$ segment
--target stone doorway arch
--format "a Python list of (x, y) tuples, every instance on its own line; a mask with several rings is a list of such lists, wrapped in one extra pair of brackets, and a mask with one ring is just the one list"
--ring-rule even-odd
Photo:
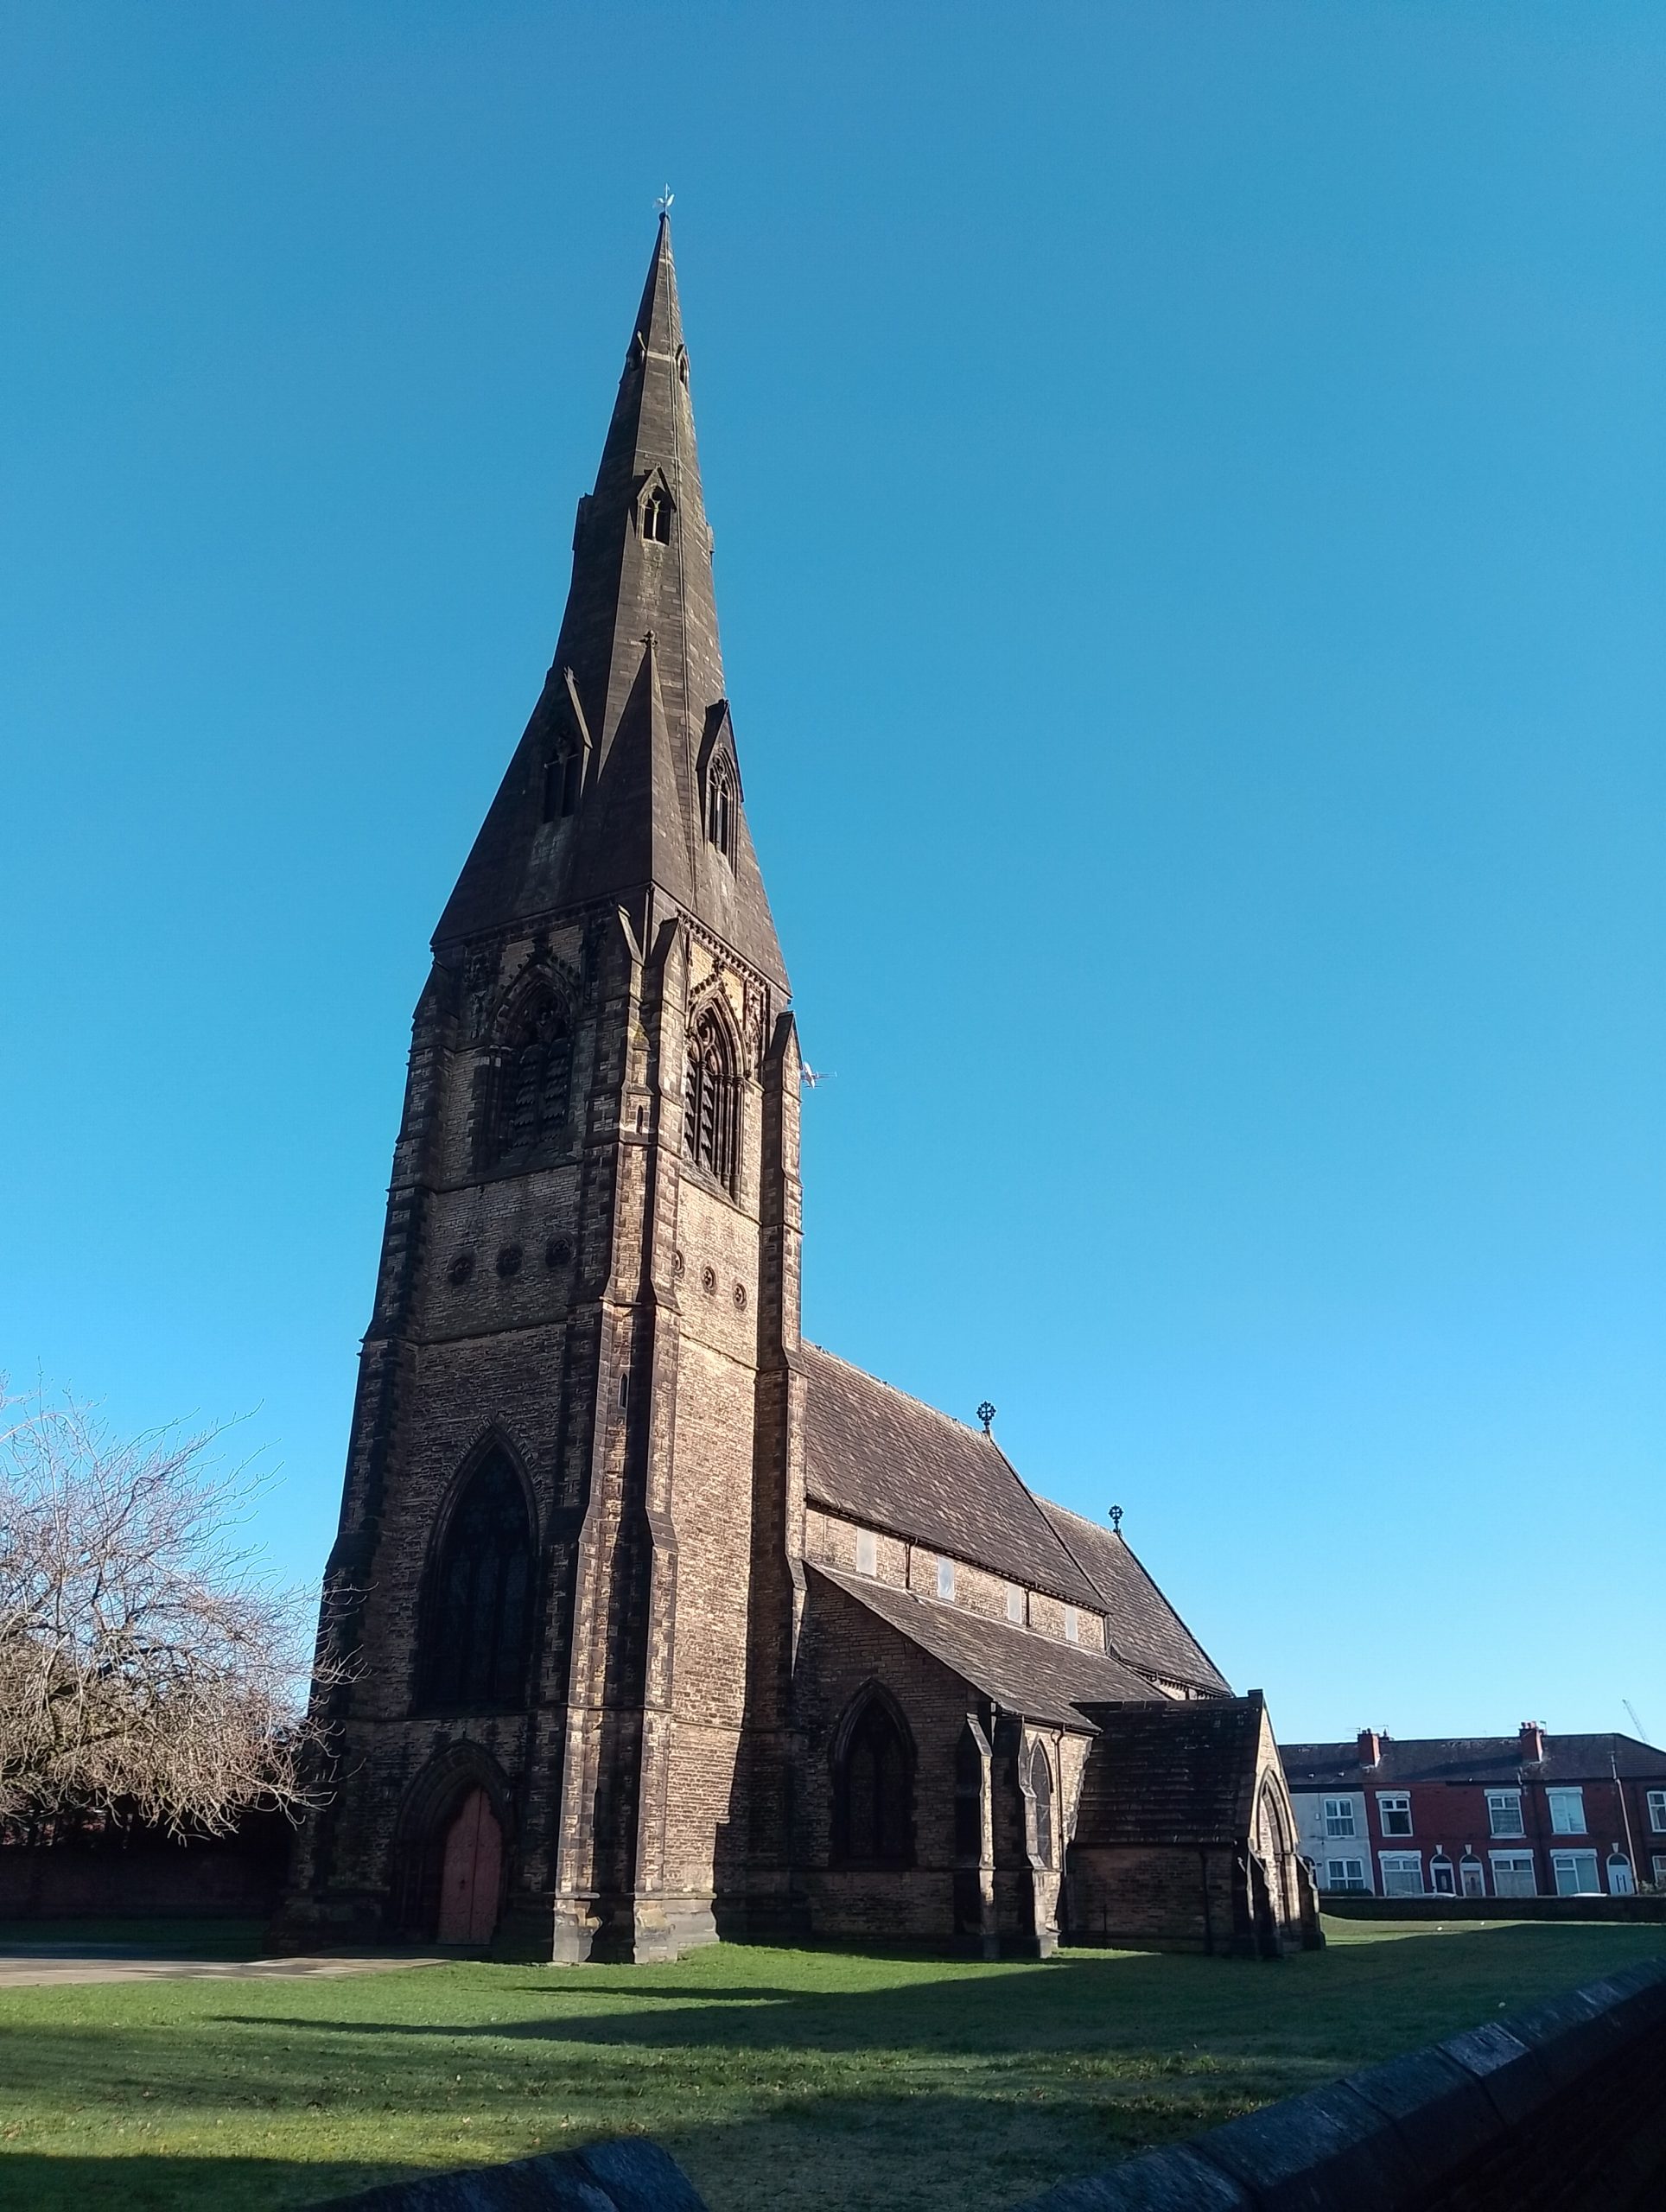
[(436, 1939), (441, 1944), (485, 1945), (490, 1942), (498, 1921), (502, 1885), (504, 1847), (503, 1832), (486, 1789), (477, 1785), (465, 1794), (447, 1827), (443, 1840)]

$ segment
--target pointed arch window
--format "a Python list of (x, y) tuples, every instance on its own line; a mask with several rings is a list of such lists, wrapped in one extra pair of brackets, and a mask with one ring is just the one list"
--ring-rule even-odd
[(1038, 1741), (1032, 1752), (1029, 1769), (1030, 1790), (1033, 1825), (1033, 1853), (1037, 1866), (1051, 1869), (1054, 1863), (1053, 1785), (1051, 1766), (1045, 1746)]
[(582, 757), (576, 748), (571, 748), (545, 762), (543, 801), (543, 817), (547, 822), (569, 817), (577, 810), (582, 776)]
[(551, 992), (540, 992), (520, 1008), (504, 1037), (499, 1075), (496, 1124), (497, 1152), (500, 1157), (534, 1147), (563, 1126), (568, 1119), (571, 1071), (571, 1026), (566, 1006)]
[(734, 774), (728, 761), (721, 753), (713, 760), (708, 776), (707, 829), (708, 839), (726, 859), (733, 859), (736, 805)]
[(870, 1697), (849, 1732), (836, 1776), (836, 1851), (845, 1864), (903, 1868), (913, 1864), (912, 1758), (904, 1732), (888, 1706), (878, 1697)]
[(689, 1039), (684, 1096), (684, 1149), (687, 1155), (732, 1192), (734, 1185), (738, 1097), (734, 1052), (728, 1027), (714, 1007), (709, 1007), (697, 1016)]
[(645, 496), (641, 507), (641, 535), (645, 542), (669, 544), (671, 540), (672, 505), (669, 496), (663, 486), (656, 485)]
[(525, 1493), (514, 1468), (502, 1450), (494, 1450), (480, 1463), (453, 1511), (433, 1569), (423, 1624), (420, 1673), (422, 1701), (432, 1708), (512, 1709), (524, 1701), (531, 1609), (531, 1535)]

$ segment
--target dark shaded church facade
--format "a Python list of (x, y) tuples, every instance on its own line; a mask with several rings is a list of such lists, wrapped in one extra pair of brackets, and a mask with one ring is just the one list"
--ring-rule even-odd
[(799, 1933), (1047, 1952), (1062, 1937), (1269, 1955), (1317, 1938), (1289, 1802), (1262, 1699), (1235, 1696), (1119, 1535), (1033, 1495), (994, 1442), (801, 1338), (800, 1058), (785, 970), (753, 842), (725, 683), (669, 227), (663, 219), (593, 492), (578, 502), (571, 587), (552, 670), (438, 926), (414, 1033), (372, 1317), (362, 1352), (339, 1535), (327, 1567), (315, 1705), (333, 1745), (328, 1798), (300, 1835), (280, 1934), (290, 1944), (403, 1939), (491, 1946), (556, 1961), (662, 1959), (723, 1933)]

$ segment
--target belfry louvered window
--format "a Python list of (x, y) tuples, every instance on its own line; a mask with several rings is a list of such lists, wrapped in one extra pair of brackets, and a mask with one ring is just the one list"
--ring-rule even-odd
[(525, 1493), (514, 1469), (501, 1451), (493, 1451), (474, 1474), (450, 1517), (433, 1574), (423, 1624), (421, 1695), (429, 1707), (504, 1708), (517, 1706), (523, 1699), (531, 1613), (531, 1542)]
[(737, 1096), (733, 1052), (726, 1026), (714, 1009), (709, 1007), (696, 1018), (688, 1046), (684, 1104), (684, 1148), (689, 1157), (726, 1188), (733, 1191), (735, 1168)]
[(498, 1083), (497, 1147), (500, 1154), (520, 1152), (534, 1147), (564, 1125), (568, 1118), (571, 1069), (571, 1027), (566, 1009), (553, 995), (544, 994), (523, 1008), (511, 1026), (504, 1042)]

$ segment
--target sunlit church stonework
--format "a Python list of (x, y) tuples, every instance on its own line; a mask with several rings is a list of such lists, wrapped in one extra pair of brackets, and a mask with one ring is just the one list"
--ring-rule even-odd
[(1267, 1956), (1317, 1937), (1269, 1716), (1258, 1693), (1237, 1698), (1117, 1533), (1030, 1492), (995, 1443), (800, 1338), (799, 1056), (785, 969), (751, 836), (724, 677), (669, 228), (663, 218), (593, 492), (578, 502), (571, 588), (550, 676), (434, 936), (432, 971), (418, 1002), (372, 1317), (365, 1345), (320, 1645), (338, 1662), (314, 1691), (334, 1735), (332, 1794), (301, 1835), (281, 1928), (286, 1941), (405, 1939), (486, 1945), (559, 1961), (664, 1958), (725, 1932), (929, 1940), (988, 1953), (1116, 1940)]

